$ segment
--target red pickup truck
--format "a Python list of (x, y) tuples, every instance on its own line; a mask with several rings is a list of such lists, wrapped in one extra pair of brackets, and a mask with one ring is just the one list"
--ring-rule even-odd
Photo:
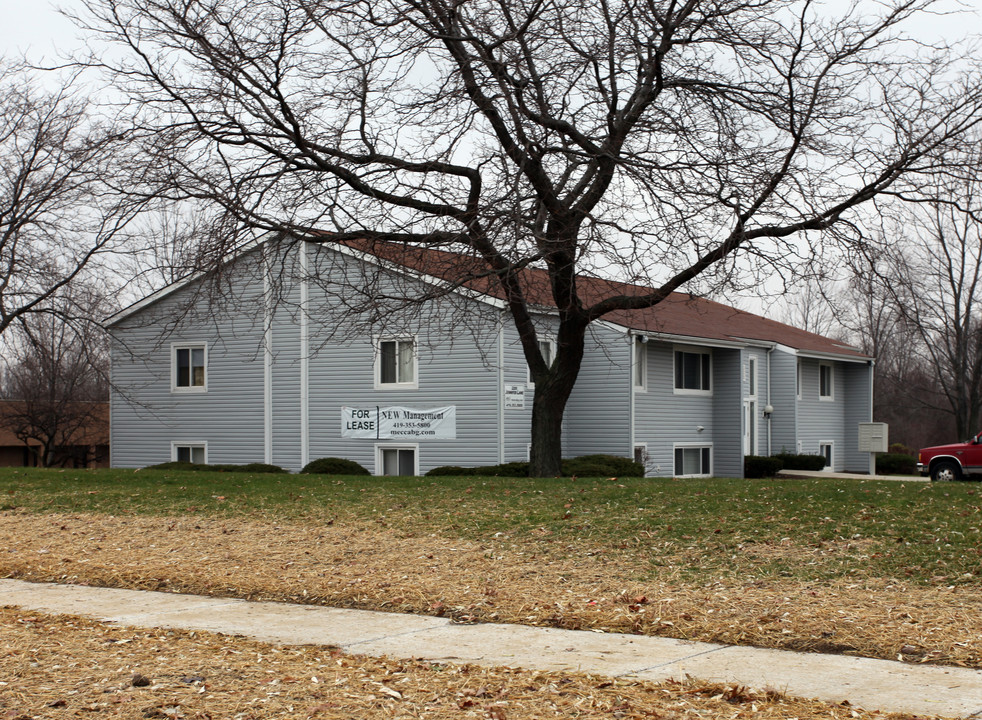
[(968, 475), (982, 474), (982, 432), (965, 442), (920, 449), (918, 455), (918, 469), (921, 475), (930, 475), (931, 481), (947, 481), (958, 480)]

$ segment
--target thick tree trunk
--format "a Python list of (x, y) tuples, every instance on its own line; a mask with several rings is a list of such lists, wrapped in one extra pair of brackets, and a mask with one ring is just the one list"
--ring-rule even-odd
[(534, 477), (555, 477), (561, 474), (562, 446), (562, 424), (567, 404), (579, 373), (584, 351), (585, 324), (568, 322), (561, 324), (558, 339), (557, 355), (552, 365), (545, 373), (533, 374), (535, 385), (531, 426), (531, 447), (529, 476)]
[(562, 443), (562, 424), (568, 392), (565, 398), (556, 396), (559, 394), (541, 392), (537, 386), (532, 408), (530, 466), (529, 473), (530, 477), (555, 477), (561, 475)]

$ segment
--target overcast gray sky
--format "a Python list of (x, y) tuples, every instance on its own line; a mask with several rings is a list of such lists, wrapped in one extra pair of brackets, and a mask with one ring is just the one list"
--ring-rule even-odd
[[(83, 42), (78, 31), (73, 24), (59, 13), (57, 7), (81, 10), (83, 0), (0, 0), (0, 55), (15, 56), (26, 54), (31, 61), (38, 64), (56, 63), (58, 59), (81, 47)], [(955, 16), (923, 16), (916, 25), (909, 25), (909, 31), (928, 43), (942, 40), (955, 41), (969, 36), (982, 34), (982, 0), (942, 0), (936, 8), (943, 11), (963, 10)], [(851, 0), (827, 0), (822, 4), (832, 12), (847, 8)], [(881, 4), (875, 0), (861, 0), (873, 12)], [(748, 299), (750, 309), (758, 311), (759, 298)], [(729, 302), (736, 302), (736, 298), (729, 298)]]
[[(27, 52), (32, 60), (55, 59), (59, 50), (68, 51), (80, 45), (79, 34), (71, 23), (57, 12), (56, 7), (81, 8), (81, 0), (0, 0), (0, 46), (5, 55)], [(939, 7), (948, 10), (959, 8), (975, 11), (957, 17), (923, 18), (912, 31), (925, 34), (923, 39), (933, 41), (939, 38), (955, 39), (959, 36), (982, 32), (982, 0), (943, 0)], [(847, 5), (848, 0), (828, 0), (823, 4), (830, 8), (843, 7)], [(872, 10), (880, 4), (872, 0), (865, 0)]]
[[(56, 58), (59, 50), (69, 50), (79, 46), (78, 34), (73, 24), (58, 13), (55, 8), (55, 4), (44, 0), (0, 0), (0, 46), (4, 55), (18, 55), (26, 52), (33, 61)], [(59, 5), (78, 6), (77, 0), (63, 0)]]

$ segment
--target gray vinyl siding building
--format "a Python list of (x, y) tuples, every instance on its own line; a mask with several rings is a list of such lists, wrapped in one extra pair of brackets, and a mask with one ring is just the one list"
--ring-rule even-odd
[(631, 372), (632, 360), (631, 338), (623, 333), (603, 326), (596, 326), (587, 331), (585, 353), (579, 377), (568, 402), (564, 427), (564, 457), (592, 454), (608, 454), (631, 458), (633, 451), (631, 436), (632, 424), (631, 414), (632, 390)]
[[(430, 301), (424, 313), (386, 312), (367, 290), (361, 298), (348, 295), (361, 277), (381, 297), (431, 282), (421, 274), (363, 253), (300, 242), (285, 247), (261, 243), (236, 258), (218, 287), (204, 277), (176, 283), (111, 319), (113, 392), (111, 408), (112, 461), (116, 467), (139, 467), (178, 459), (216, 463), (267, 462), (295, 471), (317, 457), (345, 457), (378, 474), (419, 473), (441, 465), (477, 466), (528, 459), (533, 392), (518, 334), (503, 302), (491, 292), (458, 292)], [(642, 459), (650, 476), (742, 476), (745, 455), (830, 451), (834, 469), (867, 470), (869, 457), (858, 452), (858, 423), (871, 421), (871, 360), (829, 340), (705, 300), (675, 297), (643, 315), (601, 320), (589, 328), (583, 364), (567, 408), (563, 429), (564, 457), (601, 453)], [(349, 409), (407, 408), (411, 413), (450, 408), (456, 421), (449, 436), (355, 437), (341, 428)], [(553, 341), (557, 321), (547, 306), (536, 315), (541, 343)]]

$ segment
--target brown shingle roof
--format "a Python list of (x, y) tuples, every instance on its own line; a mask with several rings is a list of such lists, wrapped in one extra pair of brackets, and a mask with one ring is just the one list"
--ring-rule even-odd
[[(613, 311), (604, 316), (603, 320), (636, 331), (731, 342), (756, 341), (781, 344), (807, 353), (830, 354), (858, 358), (866, 357), (855, 348), (836, 340), (802, 330), (764, 317), (703, 298), (683, 293), (674, 293), (657, 305), (646, 309)], [(429, 249), (398, 243), (365, 240), (345, 243), (349, 247), (420, 273), (450, 281), (467, 274), (475, 276), (464, 283), (465, 288), (503, 300), (505, 294), (496, 277), (481, 258), (440, 250)], [(591, 305), (604, 298), (619, 295), (633, 296), (646, 294), (652, 290), (643, 286), (580, 275), (577, 280), (579, 293), (586, 305)], [(555, 307), (546, 270), (530, 267), (524, 269), (521, 276), (528, 303), (544, 307)]]

